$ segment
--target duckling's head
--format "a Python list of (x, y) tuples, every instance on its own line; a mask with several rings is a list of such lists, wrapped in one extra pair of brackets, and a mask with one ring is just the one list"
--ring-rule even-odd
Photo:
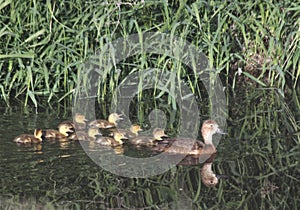
[(42, 139), (43, 133), (42, 129), (38, 128), (34, 130), (34, 136), (39, 139)]
[(87, 121), (88, 121), (85, 117), (84, 115), (77, 113), (76, 113), (74, 117), (74, 121), (77, 123), (80, 123), (85, 124), (86, 122)]
[(108, 118), (108, 120), (110, 123), (114, 123), (116, 125), (118, 124), (116, 123), (118, 120), (122, 120), (124, 118), (120, 117), (123, 115), (115, 113), (111, 113)]
[(153, 135), (156, 140), (163, 140), (162, 137), (169, 137), (164, 133), (164, 129), (160, 128), (155, 128), (153, 131)]
[(70, 135), (69, 134), (69, 133), (73, 133), (74, 132), (73, 127), (71, 124), (60, 124), (58, 127), (59, 132), (65, 135), (66, 136)]
[(140, 131), (144, 131), (143, 130), (140, 126), (141, 125), (138, 125), (134, 124), (136, 125), (131, 125), (130, 130), (131, 132), (136, 134)]
[(123, 134), (125, 133), (119, 132), (114, 132), (114, 139), (121, 144), (123, 144), (122, 138), (123, 139), (129, 139)]
[(202, 130), (201, 128), (202, 135), (204, 138), (207, 137), (211, 136), (216, 133), (222, 134), (226, 134), (225, 132), (220, 129), (218, 124), (213, 120), (208, 120), (204, 121), (204, 122), (202, 126)]
[(94, 138), (99, 135), (99, 136), (102, 135), (99, 131), (98, 128), (92, 127), (91, 126), (88, 130), (88, 135), (93, 138)]

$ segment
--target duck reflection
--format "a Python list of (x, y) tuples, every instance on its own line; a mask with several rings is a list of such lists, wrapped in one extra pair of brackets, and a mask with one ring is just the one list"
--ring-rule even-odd
[(206, 160), (203, 164), (201, 170), (200, 168), (201, 179), (203, 184), (208, 187), (213, 187), (217, 185), (220, 179), (225, 179), (229, 177), (225, 175), (217, 175), (212, 169), (213, 162), (217, 154), (216, 152), (209, 154), (207, 153), (205, 154), (201, 157), (197, 157), (190, 155), (186, 156), (179, 164), (180, 165), (184, 165), (188, 166), (193, 165), (197, 165), (201, 164), (203, 159), (205, 158)]

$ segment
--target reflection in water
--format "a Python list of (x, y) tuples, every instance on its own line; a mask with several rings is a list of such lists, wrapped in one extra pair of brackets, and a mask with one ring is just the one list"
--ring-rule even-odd
[[(0, 149), (0, 209), (41, 209), (49, 207), (49, 209), (98, 209), (106, 209), (110, 208), (121, 209), (127, 208), (136, 209), (235, 209), (243, 208), (254, 209), (297, 209), (299, 202), (299, 135), (279, 137), (267, 136), (257, 136), (257, 133), (249, 129), (243, 130), (237, 121), (229, 130), (232, 139), (226, 138), (218, 148), (218, 153), (205, 156), (197, 156), (189, 155), (178, 165), (163, 174), (145, 179), (129, 178), (117, 176), (102, 169), (97, 165), (93, 163), (83, 150), (80, 142), (60, 141), (47, 141), (42, 144), (21, 146), (14, 143), (13, 138), (19, 134), (31, 132), (37, 127), (54, 128), (61, 122), (71, 118), (70, 112), (68, 117), (63, 117), (61, 113), (39, 111), (39, 114), (21, 114), (18, 110), (7, 114), (0, 115)], [(135, 157), (150, 156), (154, 151), (136, 150), (125, 142), (125, 146), (106, 149), (100, 152), (107, 153), (122, 154)], [(85, 142), (92, 152), (99, 152), (99, 146), (92, 141)], [(219, 174), (231, 175), (228, 181), (220, 181)], [(211, 187), (216, 181), (216, 177), (219, 183), (215, 187)], [(119, 166), (130, 170), (130, 166)], [(205, 186), (207, 179), (209, 188)], [(248, 120), (243, 126), (249, 125)]]
[(203, 183), (208, 187), (213, 187), (217, 185), (218, 183), (218, 178), (214, 172), (212, 170), (212, 164), (215, 158), (216, 154), (215, 152), (214, 154), (212, 154), (210, 158), (203, 164), (201, 171), (201, 178)]

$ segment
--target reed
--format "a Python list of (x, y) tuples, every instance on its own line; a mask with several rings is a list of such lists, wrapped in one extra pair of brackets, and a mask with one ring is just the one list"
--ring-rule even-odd
[[(297, 3), (279, 2), (263, 2), (259, 1), (234, 3), (219, 1), (209, 2), (197, 1), (192, 3), (188, 1), (160, 2), (145, 2), (140, 1), (116, 2), (98, 2), (73, 0), (66, 2), (34, 1), (22, 2), (14, 1), (5, 1), (0, 4), (2, 21), (0, 22), (1, 52), (0, 79), (1, 99), (9, 106), (11, 98), (23, 98), (25, 106), (30, 101), (36, 106), (38, 105), (37, 96), (47, 96), (48, 100), (61, 100), (66, 97), (71, 97), (78, 80), (80, 65), (90, 58), (92, 54), (109, 42), (133, 33), (150, 32), (158, 31), (187, 40), (199, 48), (208, 58), (210, 68), (215, 67), (215, 74), (221, 75), (225, 86), (235, 91), (250, 83), (255, 87), (272, 87), (277, 88), (283, 93), (288, 89), (295, 89), (299, 83), (299, 62), (300, 52), (298, 47), (300, 38), (299, 23), (299, 7)], [(102, 98), (114, 91), (118, 84), (132, 72), (132, 64), (138, 70), (153, 67), (158, 67), (165, 69), (169, 62), (174, 64), (171, 70), (177, 73), (179, 79), (185, 80), (196, 95), (201, 95), (198, 88), (197, 75), (192, 76), (190, 70), (179, 62), (163, 56), (156, 57), (152, 55), (140, 54), (120, 64), (122, 75), (116, 74), (115, 69), (108, 69), (102, 74), (105, 84), (99, 84), (99, 93)], [(169, 82), (174, 85), (175, 81), (173, 77)]]

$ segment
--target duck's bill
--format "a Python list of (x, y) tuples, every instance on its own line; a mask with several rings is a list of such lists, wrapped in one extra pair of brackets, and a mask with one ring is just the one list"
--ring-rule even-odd
[(217, 133), (224, 135), (228, 133), (226, 131), (225, 133), (222, 129), (218, 128)]
[(229, 179), (231, 177), (227, 175), (219, 174), (221, 175), (217, 175), (215, 176), (219, 179)]

